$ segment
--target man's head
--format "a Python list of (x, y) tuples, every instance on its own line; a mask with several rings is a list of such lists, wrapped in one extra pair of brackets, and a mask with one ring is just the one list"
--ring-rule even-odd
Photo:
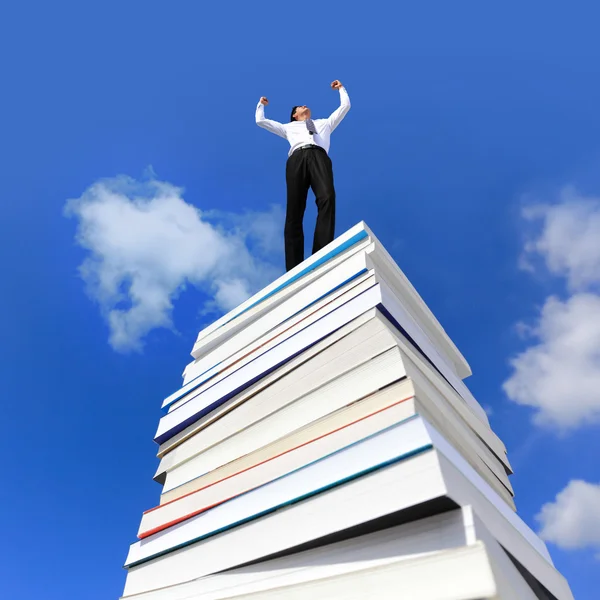
[(291, 121), (300, 121), (305, 120), (310, 118), (311, 112), (309, 108), (305, 105), (300, 105), (298, 106), (294, 106), (291, 112)]

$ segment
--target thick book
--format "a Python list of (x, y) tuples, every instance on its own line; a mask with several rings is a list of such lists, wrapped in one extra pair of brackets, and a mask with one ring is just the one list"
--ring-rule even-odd
[[(307, 370), (307, 381), (312, 384), (312, 393), (296, 394), (292, 385), (282, 389), (276, 388), (265, 398), (256, 398), (230, 413), (199, 435), (179, 447), (179, 456), (166, 456), (161, 463), (166, 475), (161, 504), (198, 488), (200, 479), (223, 466), (232, 464), (241, 458), (247, 462), (249, 455), (271, 444), (280, 452), (290, 443), (285, 439), (297, 437), (295, 432), (305, 430), (308, 436), (316, 429), (321, 435), (329, 425), (334, 430), (356, 416), (377, 410), (396, 401), (398, 394), (393, 383), (404, 376), (406, 359), (398, 348), (387, 344), (380, 337), (374, 336), (369, 339), (371, 349), (356, 345), (349, 351), (365, 360), (332, 381), (320, 386), (319, 376), (330, 376), (328, 369), (337, 370), (336, 360), (323, 364), (320, 370)], [(512, 507), (512, 488), (502, 463), (467, 425), (453, 407), (451, 402), (431, 388), (426, 392), (420, 389), (418, 395), (420, 405), (427, 416), (460, 450), (463, 455), (489, 480), (494, 479), (499, 492)], [(384, 350), (378, 355), (370, 356), (370, 352), (376, 352), (380, 339)], [(403, 386), (414, 394), (416, 388)], [(351, 357), (346, 356), (345, 366)], [(379, 323), (376, 318), (371, 325)], [(325, 421), (330, 414), (332, 419)]]
[[(446, 435), (468, 461), (508, 504), (515, 510), (512, 487), (506, 473), (497, 460), (474, 433), (462, 424), (445, 404), (438, 405), (435, 400), (415, 389), (412, 381), (403, 380), (356, 402), (295, 430), (290, 434), (265, 445), (271, 438), (261, 439), (263, 432), (271, 432), (267, 421), (254, 431), (256, 439), (247, 441), (234, 435), (227, 440), (233, 447), (233, 454), (237, 457), (205, 473), (201, 454), (199, 458), (200, 467), (192, 479), (171, 490), (162, 492), (160, 504), (169, 504), (196, 491), (231, 478), (240, 473), (245, 473), (255, 467), (339, 429), (365, 418), (399, 402), (407, 402), (406, 410), (423, 414)], [(206, 454), (207, 462), (218, 460), (219, 451)], [(234, 481), (229, 485), (237, 485)]]
[(309, 347), (376, 305), (378, 295), (378, 287), (374, 286), (358, 296), (284, 341), (275, 349), (268, 351), (226, 378), (214, 384), (161, 418), (154, 440), (160, 444), (251, 385)]
[(505, 600), (539, 600), (515, 564), (491, 535), (469, 506), (378, 531), (359, 535), (346, 540), (237, 568), (219, 574), (198, 578), (189, 582), (152, 591), (136, 596), (140, 600), (219, 600), (227, 598), (308, 598), (339, 599), (371, 597), (386, 598), (408, 597), (412, 600), (458, 598)]
[(284, 341), (277, 347), (260, 356), (225, 378), (221, 380), (161, 418), (155, 437), (155, 442), (162, 443), (205, 415), (293, 357), (350, 321), (370, 309), (375, 307), (382, 311), (409, 339), (415, 340), (417, 349), (426, 348), (422, 352), (438, 371), (461, 395), (477, 415), (485, 412), (472, 396), (462, 381), (452, 371), (428, 341), (408, 319), (405, 311), (382, 281), (357, 296)]
[[(509, 509), (502, 510), (502, 505), (463, 464), (460, 469), (437, 450), (431, 450), (376, 471), (367, 477), (361, 477), (336, 488), (232, 528), (226, 529), (181, 548), (128, 568), (124, 596), (141, 593), (186, 582), (283, 552), (289, 553), (309, 544), (314, 547), (327, 543), (334, 537), (345, 539), (354, 535), (354, 528), (362, 524), (367, 527), (385, 517), (387, 522), (399, 524), (447, 509), (444, 505), (436, 505), (435, 500), (449, 499), (459, 506), (471, 505), (484, 522), (493, 536), (527, 571), (559, 600), (572, 598), (565, 580), (554, 568), (542, 541)], [(462, 496), (467, 496), (469, 501), (460, 502)], [(455, 495), (459, 502), (451, 500)]]
[[(458, 447), (465, 458), (507, 503), (514, 509), (510, 485), (505, 474), (495, 475), (493, 470), (469, 445), (461, 435), (466, 433), (457, 426), (457, 417), (442, 412), (420, 393), (416, 391), (411, 381), (405, 379), (336, 412), (331, 416), (312, 423), (301, 430), (302, 436), (295, 432), (286, 438), (270, 444), (270, 455), (264, 447), (246, 454), (244, 447), (240, 448), (241, 457), (223, 466), (238, 467), (230, 474), (203, 485), (207, 475), (214, 475), (219, 469), (212, 470), (204, 476), (197, 477), (172, 491), (179, 492), (180, 496), (171, 494), (171, 499), (144, 513), (137, 537), (144, 538), (186, 520), (234, 497), (240, 495), (285, 475), (322, 457), (338, 451), (388, 427), (399, 420), (422, 414), (452, 442)], [(200, 464), (205, 468), (199, 455)]]
[(369, 234), (364, 224), (359, 223), (317, 253), (313, 255), (235, 308), (199, 332), (191, 355), (197, 359), (212, 348), (222, 343), (232, 335), (251, 324), (256, 318), (271, 310), (284, 300), (350, 257), (370, 243)]
[(339, 451), (315, 458), (312, 462), (247, 493), (239, 496), (185, 522), (169, 528), (132, 545), (125, 566), (133, 566), (208, 536), (222, 529), (227, 528), (284, 507), (302, 498), (316, 495), (341, 482), (357, 478), (392, 462), (397, 462), (432, 448), (429, 432), (420, 418), (412, 417), (401, 421), (354, 444), (346, 446)]
[[(232, 437), (227, 443), (216, 444), (199, 452), (197, 456), (167, 471), (163, 491), (167, 492), (242, 455), (292, 432), (300, 426), (308, 424), (331, 412), (357, 401), (405, 376), (401, 354), (397, 347), (391, 347), (372, 357), (367, 357), (363, 362), (336, 379), (300, 396), (292, 395), (272, 398), (272, 403), (256, 407), (246, 425), (238, 430), (231, 429)], [(198, 442), (209, 442), (214, 431), (207, 430), (204, 435), (198, 436)], [(229, 418), (225, 417), (218, 425), (224, 427), (236, 416), (233, 412)], [(253, 409), (253, 405), (248, 402), (244, 408)], [(217, 430), (217, 422), (211, 428)]]
[[(293, 325), (294, 319), (303, 329), (312, 321), (304, 313), (309, 311), (313, 321), (325, 312), (329, 312), (356, 293), (356, 281), (368, 273), (372, 274), (376, 281), (382, 281), (395, 296), (396, 303), (395, 318), (399, 327), (403, 329), (413, 344), (447, 376), (449, 369), (455, 382), (460, 386), (459, 393), (470, 394), (457, 373), (463, 372), (453, 359), (457, 353), (444, 352), (441, 343), (433, 343), (413, 313), (409, 309), (397, 276), (386, 260), (383, 250), (375, 252), (371, 245), (329, 273), (312, 286), (308, 287), (259, 319), (222, 344), (213, 352), (203, 358), (195, 367), (198, 371), (197, 376), (187, 383), (179, 390), (165, 399), (163, 407), (172, 410), (197, 394), (200, 387), (215, 384), (215, 378), (222, 378), (226, 372), (240, 367), (241, 363), (250, 361), (295, 333), (298, 327)], [(483, 421), (487, 423), (487, 416), (472, 398), (468, 398)], [(320, 307), (321, 313), (315, 311), (315, 304)], [(320, 287), (310, 293), (318, 283)]]
[(376, 310), (363, 314), (359, 321), (355, 320), (348, 324), (352, 329), (346, 334), (313, 355), (301, 355), (306, 359), (291, 369), (285, 369), (283, 374), (274, 381), (267, 377), (262, 379), (253, 386), (251, 400), (247, 399), (245, 393), (237, 395), (230, 404), (231, 408), (209, 428), (203, 427), (204, 435), (193, 435), (164, 456), (158, 471), (170, 469), (191, 458), (200, 451), (218, 443), (299, 398), (314, 391), (331, 382), (397, 345), (378, 320)]
[(372, 273), (367, 269), (365, 256), (362, 252), (355, 254), (347, 260), (325, 274), (314, 282), (293, 295), (211, 350), (186, 368), (185, 384), (181, 389), (163, 400), (162, 408), (167, 407), (204, 381), (213, 376), (213, 372), (235, 362), (239, 357), (263, 348), (265, 344), (285, 333), (294, 323), (302, 320), (306, 315), (327, 304), (354, 287)]
[(364, 222), (360, 222), (321, 250), (256, 294), (241, 305), (199, 333), (196, 345), (192, 353), (196, 357), (204, 352), (199, 349), (206, 347), (207, 339), (217, 332), (223, 337), (215, 339), (215, 345), (222, 343), (226, 339), (222, 335), (225, 328), (233, 326), (238, 331), (250, 325), (249, 314), (264, 314), (274, 308), (273, 299), (284, 299), (299, 290), (291, 291), (291, 287), (301, 281), (309, 281), (310, 276), (316, 273), (324, 273), (358, 251), (371, 247), (371, 259), (376, 260), (377, 270), (390, 279), (390, 284), (401, 299), (411, 317), (440, 350), (454, 365), (454, 370), (461, 379), (472, 374), (466, 361), (423, 300), (383, 246)]
[(240, 406), (267, 388), (276, 384), (295, 372), (306, 368), (307, 364), (313, 359), (326, 351), (339, 341), (344, 339), (366, 322), (376, 313), (376, 309), (372, 309), (346, 324), (331, 334), (296, 356), (275, 370), (265, 376), (238, 394), (192, 424), (159, 446), (157, 456), (161, 458), (210, 425), (232, 410)]
[[(215, 508), (188, 521), (181, 527), (176, 526), (132, 545), (126, 564), (129, 569), (125, 594), (139, 593), (164, 585), (170, 585), (240, 565), (399, 511), (437, 499), (448, 498), (460, 506), (472, 505), (492, 534), (526, 569), (558, 598), (564, 597), (564, 581), (553, 567), (545, 545), (435, 429), (421, 418), (413, 418), (369, 438), (347, 450), (326, 458), (285, 478), (285, 486), (279, 480)], [(392, 435), (401, 427), (404, 435)]]
[(315, 302), (308, 308), (283, 321), (277, 321), (277, 326), (266, 333), (225, 360), (220, 362), (172, 396), (168, 405), (164, 404), (169, 412), (174, 410), (220, 380), (238, 371), (244, 366), (271, 350), (276, 350), (286, 340), (344, 304), (356, 296), (373, 286), (376, 282), (373, 272), (366, 272), (353, 279), (327, 296)]
[[(371, 312), (360, 326), (298, 368), (226, 414), (208, 428), (202, 427), (202, 435), (193, 435), (186, 441), (164, 455), (154, 478), (164, 483), (166, 472), (190, 460), (207, 449), (220, 444), (228, 438), (237, 437), (230, 442), (236, 446), (225, 461), (253, 451), (239, 444), (240, 435), (248, 437), (247, 429), (260, 420), (263, 428), (254, 435), (255, 443), (259, 441), (264, 445), (328, 413), (333, 412), (340, 406), (352, 403), (368, 392), (369, 386), (374, 390), (401, 377), (406, 373), (404, 362), (409, 364), (416, 377), (430, 390), (426, 394), (437, 399), (438, 404), (450, 403), (465, 422), (484, 443), (476, 441), (481, 453), (493, 460), (490, 446), (494, 448), (505, 469), (509, 471), (504, 446), (491, 430), (479, 421), (457, 393), (437, 373), (438, 389), (431, 385), (404, 351), (406, 347), (387, 319), (377, 312)], [(299, 408), (300, 414), (288, 418), (282, 413), (286, 430), (272, 421), (264, 421), (267, 417), (312, 391), (314, 396), (314, 408), (312, 412)], [(382, 354), (394, 346), (402, 349), (402, 356), (396, 355), (396, 370)], [(332, 393), (321, 399), (318, 394), (330, 388)], [(226, 444), (214, 450), (218, 454), (226, 453)], [(216, 467), (206, 462), (204, 472)], [(432, 371), (428, 375), (435, 379), (437, 374)], [(361, 365), (360, 372), (351, 373)], [(310, 399), (305, 399), (303, 404), (311, 403)], [(350, 382), (343, 387), (343, 381)], [(194, 472), (196, 477), (202, 473)], [(352, 383), (358, 378), (357, 384)]]
[[(186, 382), (182, 388), (164, 400), (163, 408), (171, 407), (185, 395), (242, 359), (258, 351), (264, 352), (267, 344), (273, 344), (290, 330), (290, 321), (305, 320), (305, 313), (314, 311), (316, 305), (329, 305), (335, 297), (345, 293), (369, 273), (381, 277), (404, 305), (405, 290), (398, 282), (401, 276), (393, 272), (393, 260), (386, 260), (384, 251), (372, 243), (323, 275), (311, 284), (289, 297), (204, 355), (186, 370)], [(440, 354), (448, 363), (457, 375), (466, 372), (461, 368), (462, 362), (457, 363), (456, 352), (445, 352), (441, 344), (433, 342)], [(407, 309), (406, 317), (430, 339), (423, 327), (423, 322), (416, 313)]]

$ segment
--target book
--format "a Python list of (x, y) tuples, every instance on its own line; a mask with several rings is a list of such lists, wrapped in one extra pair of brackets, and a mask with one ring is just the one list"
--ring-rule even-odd
[[(160, 563), (169, 567), (160, 575), (168, 578), (182, 576), (186, 571), (185, 564), (192, 561), (194, 572), (198, 572), (196, 554), (206, 541), (222, 534), (240, 529), (252, 536), (252, 542), (238, 542), (247, 549), (248, 557), (241, 563), (260, 558), (261, 552), (268, 555), (309, 540), (311, 533), (317, 531), (324, 535), (382, 516), (382, 507), (395, 505), (397, 510), (420, 504), (438, 497), (448, 497), (460, 506), (473, 505), (478, 515), (484, 513), (486, 524), (497, 540), (550, 589), (558, 576), (544, 544), (442, 436), (420, 416), (404, 421), (351, 446), (248, 493), (224, 503), (187, 521), (131, 545), (126, 564), (132, 574), (144, 569), (144, 565)], [(256, 531), (250, 526), (265, 522), (267, 528), (278, 525), (278, 531), (286, 531), (285, 537)], [(226, 563), (236, 559), (231, 553), (226, 557), (217, 551), (218, 558)], [(131, 580), (150, 581), (151, 573), (147, 570), (144, 576)], [(342, 492), (344, 510), (340, 511), (336, 501)], [(276, 517), (288, 514), (285, 525)], [(186, 556), (182, 564), (176, 560), (176, 556)], [(211, 564), (207, 556), (202, 568)], [(368, 494), (363, 486), (370, 485)], [(235, 566), (231, 564), (216, 570)]]
[(399, 303), (391, 296), (384, 283), (380, 282), (284, 341), (277, 347), (277, 352), (273, 349), (258, 357), (228, 377), (221, 380), (161, 418), (155, 437), (156, 443), (162, 443), (247, 387), (286, 362), (294, 356), (361, 314), (374, 307), (381, 309), (395, 326), (399, 327), (398, 318), (410, 329), (409, 336), (417, 337), (420, 344), (427, 347), (426, 352), (421, 351), (442, 375), (461, 395), (478, 416), (484, 411), (470, 394), (462, 381), (453, 373), (435, 350), (426, 346), (427, 342), (405, 318), (405, 313)]
[[(268, 311), (234, 335), (223, 341), (211, 351), (205, 352), (202, 357), (186, 368), (186, 382), (182, 388), (164, 400), (163, 408), (170, 406), (187, 393), (225, 368), (227, 364), (239, 360), (235, 355), (247, 356), (257, 347), (264, 351), (265, 338), (278, 336), (276, 330), (285, 331), (289, 329), (288, 320), (295, 318), (305, 319), (302, 315), (306, 310), (314, 310), (314, 304), (329, 304), (332, 298), (354, 286), (356, 281), (370, 273), (382, 276), (389, 287), (394, 291), (401, 287), (398, 282), (402, 281), (403, 275), (400, 271), (394, 272), (393, 264), (383, 249), (371, 243), (296, 293), (287, 297), (277, 306)], [(459, 351), (452, 346), (452, 351), (445, 353), (444, 357), (458, 375), (467, 373), (463, 365), (465, 361), (455, 359)], [(427, 320), (419, 319), (418, 311), (409, 312), (408, 316), (416, 326), (427, 329)]]
[[(209, 387), (240, 369), (245, 365), (271, 350), (276, 350), (284, 341), (344, 304), (349, 300), (370, 288), (376, 283), (373, 272), (367, 272), (362, 274), (323, 298), (317, 301), (308, 308), (282, 321), (277, 321), (277, 326), (269, 330), (263, 335), (248, 345), (242, 345), (241, 349), (227, 359), (222, 361), (185, 387), (190, 389), (185, 393), (175, 396), (167, 407), (167, 411), (171, 412)], [(230, 342), (237, 342), (235, 338)]]
[(313, 496), (348, 480), (354, 479), (393, 462), (397, 462), (418, 454), (432, 447), (426, 428), (421, 419), (412, 417), (401, 421), (369, 437), (326, 456), (319, 457), (310, 463), (251, 491), (230, 500), (181, 524), (169, 528), (132, 545), (125, 566), (134, 566), (170, 551), (211, 535), (224, 528), (228, 528), (284, 507), (303, 498)]
[(325, 315), (321, 319), (282, 342), (276, 352), (272, 350), (260, 356), (231, 375), (205, 390), (160, 419), (154, 441), (160, 444), (254, 383), (324, 337), (333, 332), (349, 321), (359, 316), (374, 306), (379, 295), (377, 287), (373, 286), (331, 313)]
[(324, 352), (334, 344), (350, 335), (356, 329), (373, 317), (377, 310), (373, 309), (350, 321), (334, 332), (321, 340), (262, 378), (231, 399), (225, 402), (215, 409), (161, 444), (156, 455), (161, 458), (210, 425), (235, 408), (246, 402), (260, 392), (282, 380), (291, 373), (306, 366), (309, 361)]
[[(366, 590), (379, 598), (393, 592), (395, 599), (401, 590), (411, 598), (429, 597), (439, 598), (450, 591), (457, 597), (483, 598), (495, 593), (497, 588), (487, 549), (473, 533), (471, 510), (467, 508), (450, 511), (310, 550), (237, 568), (218, 574), (200, 578), (193, 581), (148, 592), (137, 597), (141, 600), (186, 600), (190, 598), (213, 600), (251, 594), (277, 593), (279, 598), (288, 593), (303, 593), (304, 597), (319, 598), (352, 597), (352, 588), (367, 598)], [(427, 580), (436, 580), (436, 585), (425, 593), (422, 589), (423, 574)], [(387, 576), (382, 577), (383, 571), (394, 577), (393, 586)], [(475, 578), (465, 576), (473, 570), (478, 574)], [(504, 567), (515, 569), (511, 564)]]
[[(293, 315), (296, 320), (302, 322), (307, 318), (301, 313), (309, 306), (314, 316), (314, 303), (318, 302), (328, 310), (332, 310), (330, 295), (347, 295), (355, 285), (353, 278), (368, 273), (373, 275), (376, 281), (383, 281), (393, 292), (398, 286), (398, 278), (380, 256), (368, 248), (363, 252), (357, 253), (347, 262), (327, 274), (322, 280), (329, 280), (340, 268), (343, 272), (334, 280), (330, 294), (323, 294), (328, 287), (319, 279), (320, 287), (314, 293), (310, 293), (315, 284), (304, 289), (300, 295), (293, 296), (274, 310), (269, 312), (235, 336), (220, 345), (216, 351), (205, 356), (195, 368), (199, 370), (198, 375), (179, 390), (165, 399), (163, 407), (174, 408), (174, 403), (180, 404), (185, 396), (207, 382), (212, 383), (214, 377), (221, 374), (234, 363), (239, 362), (240, 353), (246, 361), (256, 354), (257, 347), (263, 354), (266, 350), (265, 343), (276, 343), (279, 334), (273, 333), (273, 328), (278, 324), (280, 330), (290, 335), (292, 328), (285, 322)], [(483, 421), (487, 423), (485, 412), (469, 397), (470, 393), (456, 374), (460, 372), (453, 359), (458, 351), (448, 354), (440, 354), (428, 335), (423, 330), (416, 319), (404, 305), (396, 305), (394, 317), (399, 328), (404, 330), (409, 340), (422, 352), (447, 376), (447, 369), (454, 364), (453, 385), (458, 384), (460, 393), (465, 395)], [(341, 280), (344, 284), (341, 289), (339, 284)], [(381, 263), (385, 267), (373, 266)], [(272, 337), (265, 342), (265, 336)]]
[[(290, 287), (300, 281), (311, 282), (310, 277), (316, 275), (320, 276), (355, 253), (370, 248), (370, 258), (377, 261), (377, 269), (392, 280), (394, 292), (403, 299), (403, 304), (416, 323), (424, 330), (429, 339), (447, 355), (455, 366), (455, 370), (459, 377), (464, 378), (471, 374), (468, 364), (413, 286), (383, 246), (364, 222), (360, 222), (317, 253), (308, 258), (300, 265), (284, 275), (199, 333), (193, 354), (197, 357), (200, 348), (215, 331), (223, 332), (225, 326), (232, 324), (239, 329), (249, 326), (248, 316), (250, 310), (257, 310), (262, 314), (272, 309), (274, 304), (269, 304), (274, 298), (283, 299), (298, 291)], [(220, 338), (217, 343), (223, 343), (224, 339)]]
[[(426, 516), (440, 510), (435, 502), (427, 502), (444, 497), (446, 492), (436, 453), (432, 450), (381, 469), (366, 477), (361, 477), (297, 503), (213, 534), (188, 545), (135, 565), (128, 564), (123, 596), (127, 596), (182, 583), (229, 569), (307, 544), (315, 543), (319, 540), (370, 521), (416, 506), (425, 508), (419, 511), (419, 516)], [(129, 548), (137, 547), (127, 559), (139, 560), (143, 546), (142, 542), (137, 542)], [(443, 508), (456, 507), (454, 503), (442, 504)], [(407, 520), (415, 520), (412, 512)]]
[[(166, 472), (191, 459), (202, 451), (246, 430), (254, 423), (281, 409), (312, 390), (318, 412), (303, 412), (304, 408), (299, 409), (299, 414), (285, 419), (286, 431), (279, 428), (272, 422), (264, 422), (264, 431), (255, 434), (255, 438), (266, 444), (269, 437), (273, 439), (282, 436), (313, 418), (318, 418), (344, 404), (349, 404), (368, 392), (369, 386), (373, 389), (386, 385), (406, 374), (404, 363), (408, 364), (423, 389), (428, 388), (427, 397), (436, 397), (441, 407), (445, 403), (440, 400), (440, 392), (430, 385), (404, 351), (406, 344), (402, 345), (402, 337), (396, 334), (387, 319), (376, 312), (364, 317), (367, 321), (350, 334), (257, 395), (250, 404), (241, 405), (239, 409), (230, 411), (200, 436), (196, 435), (163, 456), (155, 477), (164, 483)], [(483, 439), (484, 443), (475, 442), (488, 460), (492, 460), (492, 452), (488, 447), (496, 448), (496, 456), (508, 466), (504, 447), (490, 429), (481, 424), (452, 388), (439, 377), (442, 397), (453, 406), (460, 416)], [(397, 356), (395, 370), (391, 364), (388, 376), (376, 366), (383, 360), (382, 353), (393, 347), (403, 348), (401, 356)], [(345, 381), (359, 380), (355, 388), (348, 392), (335, 381), (345, 372)], [(235, 446), (233, 453), (245, 454), (252, 450), (243, 450), (238, 441), (232, 441)], [(330, 399), (319, 399), (318, 395), (322, 389), (331, 389)], [(359, 373), (351, 374), (359, 365), (363, 365)], [(378, 353), (380, 357), (377, 361), (369, 363)], [(207, 464), (204, 472), (210, 470)]]
[(237, 308), (218, 319), (199, 333), (191, 355), (197, 359), (215, 345), (223, 343), (230, 335), (250, 325), (256, 317), (272, 309), (291, 294), (296, 293), (315, 279), (320, 277), (370, 243), (368, 232), (363, 224), (359, 223), (336, 239), (329, 245), (307, 259), (300, 265), (289, 271), (256, 294), (241, 304)]
[(211, 350), (205, 352), (203, 356), (186, 367), (185, 383), (183, 387), (163, 400), (162, 409), (170, 405), (196, 386), (199, 381), (208, 380), (212, 371), (235, 361), (237, 356), (243, 356), (257, 348), (262, 348), (266, 342), (289, 329), (291, 325), (305, 318), (306, 314), (314, 311), (348, 291), (374, 273), (366, 268), (366, 260), (363, 253), (356, 253), (347, 260), (331, 270), (298, 292), (281, 301), (277, 306), (234, 334)]
[[(277, 440), (271, 444), (270, 454), (262, 447), (252, 453), (244, 453), (244, 448), (240, 448), (241, 457), (223, 466), (247, 464), (246, 468), (235, 470), (228, 475), (204, 485), (205, 475), (197, 477), (172, 491), (179, 491), (180, 496), (172, 495), (158, 506), (144, 513), (138, 534), (141, 539), (188, 519), (225, 501), (263, 485), (310, 463), (322, 456), (326, 456), (386, 428), (393, 423), (421, 414), (452, 441), (460, 435), (460, 431), (448, 432), (449, 424), (439, 413), (433, 417), (435, 410), (431, 406), (428, 410), (416, 397), (417, 392), (411, 382), (405, 379), (336, 412), (333, 418), (318, 420), (301, 429), (302, 437), (296, 432), (287, 437), (295, 441)], [(476, 470), (513, 509), (511, 490), (505, 474), (494, 478), (492, 469), (475, 454), (470, 452), (459, 442), (463, 455)], [(205, 474), (214, 476), (220, 470), (216, 468)], [(237, 445), (234, 435), (233, 443)]]
[[(496, 540), (539, 581), (559, 599), (571, 597), (563, 577), (554, 569), (544, 544), (497, 496), (483, 480), (430, 426), (426, 426), (431, 442), (435, 446), (351, 480), (276, 510), (209, 532), (186, 545), (180, 545), (156, 554), (157, 549), (164, 547), (167, 538), (155, 535), (152, 546), (139, 541), (130, 548), (125, 596), (184, 582), (250, 562), (321, 539), (387, 515), (402, 520), (402, 513), (409, 512), (408, 520), (415, 520), (414, 509), (420, 506), (430, 511), (441, 510), (431, 500), (448, 498), (457, 506), (471, 506), (482, 519)], [(207, 515), (215, 525), (216, 512), (232, 511), (223, 505), (199, 516), (208, 527)], [(419, 427), (424, 424), (422, 420), (412, 420), (415, 436), (413, 443), (422, 444)], [(233, 500), (242, 511), (248, 510), (251, 493), (242, 500)], [(254, 509), (269, 496), (262, 492), (252, 502)]]
[[(272, 403), (255, 407), (255, 411), (250, 411), (257, 403), (245, 406), (252, 415), (245, 427), (229, 431), (235, 434), (226, 442), (214, 444), (200, 452), (191, 459), (167, 471), (163, 491), (167, 492), (197, 476), (210, 471), (238, 457), (294, 431), (298, 427), (309, 423), (335, 410), (352, 403), (373, 392), (399, 379), (405, 375), (399, 350), (393, 347), (374, 357), (368, 357), (358, 366), (348, 371), (337, 379), (328, 382), (299, 397), (295, 394), (282, 397), (271, 394)], [(213, 435), (224, 429), (237, 415), (233, 412), (214, 425), (206, 434), (198, 437), (198, 442), (206, 443), (214, 439)]]
[(497, 543), (470, 505), (400, 525), (369, 533), (364, 533), (346, 540), (233, 569), (180, 584), (151, 591), (135, 596), (139, 600), (220, 600), (226, 598), (260, 597), (333, 599), (365, 597), (427, 599), (461, 598), (501, 600), (535, 600), (551, 596), (542, 588), (542, 595), (537, 595), (522, 574), (530, 575)]

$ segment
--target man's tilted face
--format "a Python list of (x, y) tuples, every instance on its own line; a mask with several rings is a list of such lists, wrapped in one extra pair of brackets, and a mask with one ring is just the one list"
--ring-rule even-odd
[(297, 106), (297, 107), (294, 114), (295, 119), (299, 121), (308, 119), (311, 115), (311, 111), (310, 110), (306, 105), (301, 105), (303, 106)]

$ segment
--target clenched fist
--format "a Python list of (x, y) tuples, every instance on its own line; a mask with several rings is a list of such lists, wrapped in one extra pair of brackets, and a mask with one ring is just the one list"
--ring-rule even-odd
[(264, 106), (268, 105), (269, 102), (267, 98), (265, 97), (261, 97), (260, 99), (260, 103), (264, 105)]
[(336, 90), (341, 88), (342, 87), (343, 87), (341, 82), (338, 80), (336, 80), (331, 83), (331, 88)]

